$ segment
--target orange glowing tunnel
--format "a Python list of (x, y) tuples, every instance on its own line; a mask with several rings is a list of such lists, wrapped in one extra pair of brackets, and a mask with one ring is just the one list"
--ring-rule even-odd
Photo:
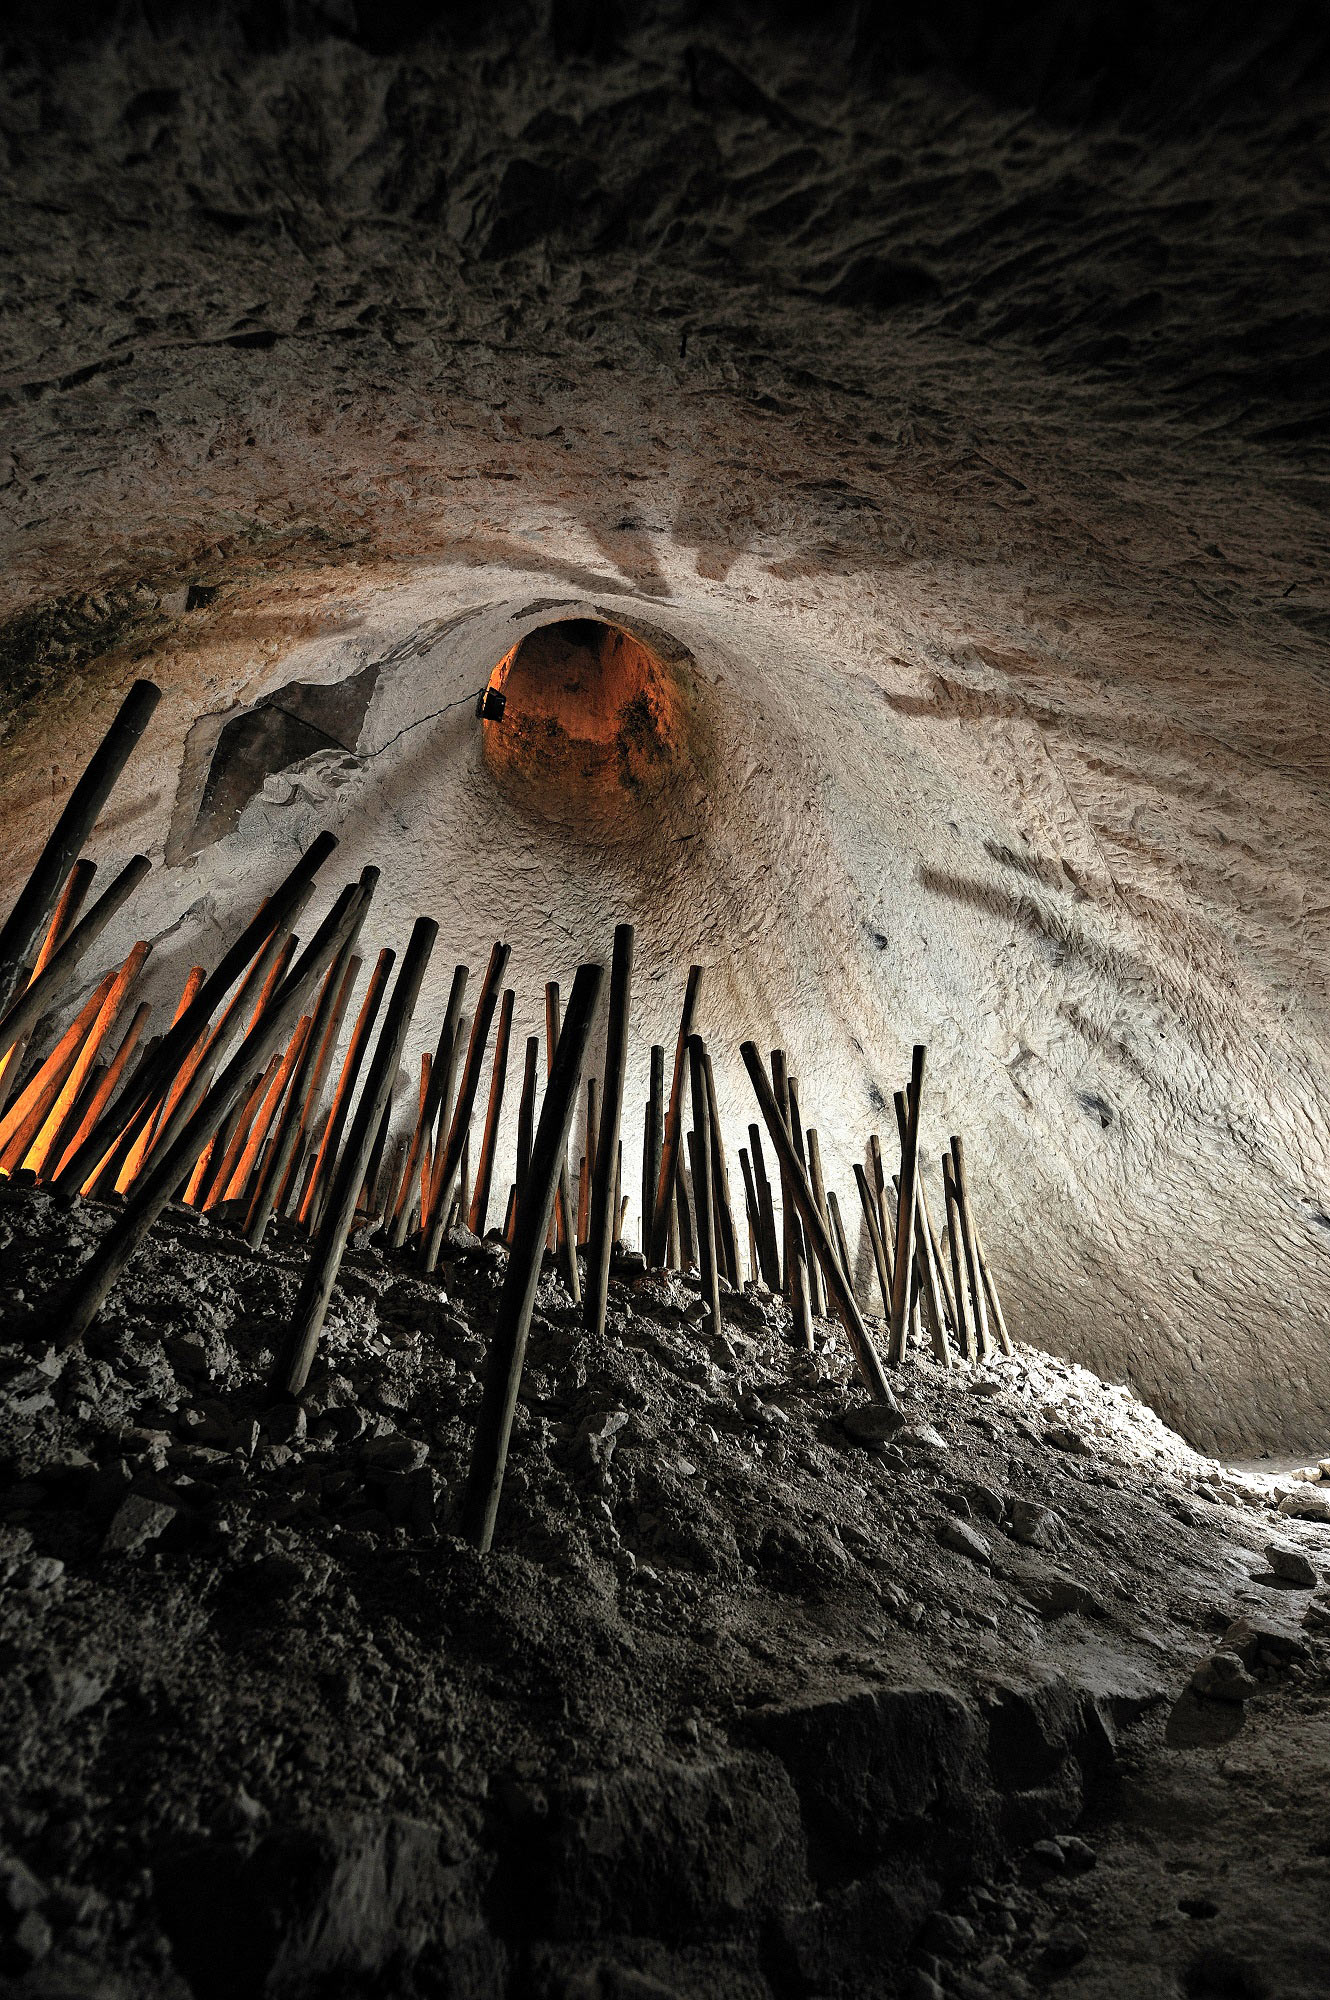
[(503, 715), (484, 724), (485, 757), (494, 777), (538, 809), (622, 816), (624, 810), (654, 797), (681, 756), (685, 710), (680, 688), (666, 663), (646, 642), (622, 629), (594, 619), (578, 618), (540, 627), (521, 640), (494, 668), (488, 685), (506, 698)]

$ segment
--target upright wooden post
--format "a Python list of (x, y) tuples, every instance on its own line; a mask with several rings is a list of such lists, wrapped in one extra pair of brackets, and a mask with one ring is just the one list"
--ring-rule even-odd
[(976, 1358), (974, 1324), (968, 1299), (964, 1249), (951, 1154), (947, 1151), (943, 1153), (942, 1164), (944, 1198), (948, 1220), (947, 1224), (948, 1242), (952, 1273), (958, 1342), (964, 1359), (973, 1362)]
[(758, 1235), (758, 1250), (763, 1281), (770, 1291), (777, 1294), (782, 1291), (780, 1245), (776, 1230), (771, 1186), (766, 1171), (760, 1131), (756, 1124), (750, 1124), (748, 1129), (752, 1167), (762, 1229)]
[(973, 1303), (976, 1334), (976, 1357), (981, 1362), (987, 1360), (992, 1348), (984, 1286), (980, 1270), (965, 1166), (963, 1141), (953, 1134), (950, 1141), (953, 1165), (953, 1178), (970, 1294)]
[(711, 1109), (708, 1091), (704, 1042), (694, 1033), (688, 1041), (693, 1122), (689, 1148), (691, 1157), (697, 1216), (698, 1249), (703, 1301), (710, 1315), (710, 1331), (718, 1334), (722, 1327), (719, 1289), (714, 1200), (712, 1181)]
[[(572, 1303), (579, 1306), (582, 1295), (577, 1255), (575, 1224), (569, 1194), (566, 1149), (559, 1178), (554, 1215), (555, 1244), (565, 1285)], [(546, 982), (546, 1015), (547, 1076), (552, 1075), (555, 1056), (560, 1036), (560, 990), (557, 982)]]
[(875, 1193), (862, 1166), (855, 1163), (854, 1174), (860, 1197), (865, 1229), (868, 1235), (883, 1304), (883, 1314), (889, 1329), (891, 1316), (892, 1282), (885, 1245), (882, 1238), (879, 1223), (879, 1209)]
[(901, 1361), (905, 1352), (906, 1324), (911, 1302), (911, 1278), (913, 1266), (918, 1133), (926, 1049), (921, 1044), (913, 1048), (911, 1078), (907, 1102), (907, 1126), (902, 1152), (895, 1244), (889, 1358), (893, 1365)]
[(391, 949), (380, 949), (351, 1036), (316, 1159), (314, 1174), (297, 1219), (313, 1235), (317, 1229), (325, 1196), (331, 1180), (361, 1068), (396, 955)]
[(437, 922), (423, 917), (416, 920), (388, 1006), (346, 1145), (338, 1161), (305, 1275), (274, 1370), (273, 1387), (295, 1397), (305, 1386), (340, 1267), (369, 1158), (397, 1071), (424, 976), (438, 932)]
[(526, 1043), (523, 1084), (518, 1113), (516, 1166), (514, 1186), (519, 1201), (524, 1188), (530, 1162), (535, 1124), (535, 1099), (539, 1054), (539, 1036), (529, 1036)]
[(502, 997), (485, 1123), (470, 1215), (470, 1226), (474, 1234), (483, 1238), (486, 1231), (495, 1152), (504, 1097), (515, 996), (513, 989), (506, 989)]
[(700, 966), (692, 965), (687, 979), (662, 1142), (661, 1163), (655, 1198), (649, 1264), (659, 1267), (665, 1262), (669, 1225), (669, 1209), (680, 1167), (682, 1099), (688, 1037), (692, 1034), (702, 971)]
[(833, 1189), (825, 1194), (833, 1234), (847, 1282), (853, 1290), (854, 1271), (837, 1196)]
[(526, 1183), (519, 1199), (508, 1266), (498, 1302), (483, 1391), (460, 1513), (460, 1533), (483, 1554), (491, 1548), (533, 1307), (542, 1267), (544, 1246), (588, 1042), (603, 978), (603, 967), (591, 964), (578, 967), (536, 1131)]
[[(806, 1252), (795, 1200), (790, 1185), (791, 1176), (784, 1150), (780, 1150), (786, 1286), (790, 1301), (795, 1339), (807, 1352), (813, 1350), (813, 1332)], [(798, 1163), (799, 1173), (803, 1172), (802, 1157), (793, 1142), (786, 1057), (782, 1050), (771, 1051), (771, 1071), (774, 1100), (780, 1111), (785, 1130), (791, 1141), (789, 1156)]]
[(461, 1082), (446, 1141), (441, 1143), (429, 1190), (429, 1217), (422, 1217), (422, 1267), (429, 1273), (436, 1269), (449, 1207), (461, 1165), (463, 1147), (468, 1133), (483, 1066), (484, 1054), (510, 953), (510, 945), (497, 940), (492, 949), (471, 1030)]
[[(810, 1171), (803, 1131), (797, 1079), (786, 1075), (786, 1089), (791, 1135), (795, 1151), (806, 1174)], [(805, 1256), (805, 1281), (807, 1285), (810, 1313), (816, 1318), (827, 1316), (815, 1261)]]
[(632, 924), (618, 924), (614, 932), (610, 978), (603, 1077), (604, 1093), (601, 1107), (592, 1180), (583, 1313), (584, 1328), (596, 1337), (604, 1333), (610, 1267), (617, 1228), (619, 1165), (621, 1154), (620, 1131), (626, 1073), (635, 933)]
[(977, 1228), (974, 1233), (976, 1254), (983, 1283), (991, 1322), (996, 1327), (999, 1344), (1004, 1355), (1011, 1355), (1014, 1351), (1005, 1317), (985, 1248)]
[(644, 1111), (641, 1203), (642, 1254), (651, 1260), (657, 1191), (659, 1185), (664, 1113), (663, 1045), (652, 1045), (650, 1051), (650, 1073), (649, 1092)]
[[(416, 1198), (416, 1176), (430, 1157), (431, 1138), (436, 1120), (447, 1115), (461, 1038), (458, 1030), (461, 1008), (470, 969), (461, 963), (456, 965), (434, 1056), (421, 1058), (430, 1065), (422, 1083), (421, 1102), (388, 1235), (388, 1248), (400, 1248), (408, 1231)], [(424, 1223), (427, 1203), (427, 1177), (422, 1172), (421, 1219)]]
[(704, 1049), (704, 1064), (708, 1094), (712, 1189), (716, 1222), (718, 1262), (727, 1281), (737, 1290), (740, 1282), (737, 1238), (730, 1195), (728, 1169), (710, 1049)]

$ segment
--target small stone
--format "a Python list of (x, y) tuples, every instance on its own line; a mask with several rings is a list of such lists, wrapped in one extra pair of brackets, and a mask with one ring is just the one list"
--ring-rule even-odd
[(1085, 1872), (1097, 1865), (1097, 1852), (1087, 1841), (1075, 1835), (1061, 1836), (1060, 1843), (1067, 1867), (1077, 1872)]
[(131, 1493), (119, 1506), (108, 1528), (102, 1544), (103, 1553), (131, 1554), (160, 1537), (176, 1518), (177, 1510), (169, 1504)]
[(950, 1448), (945, 1438), (933, 1427), (924, 1422), (898, 1429), (894, 1441), (901, 1448), (907, 1452), (941, 1455), (948, 1452)]
[(1285, 1494), (1278, 1503), (1278, 1512), (1284, 1516), (1330, 1522), (1330, 1489), (1307, 1485)]
[(879, 1449), (903, 1430), (900, 1413), (889, 1405), (878, 1403), (856, 1404), (846, 1411), (842, 1419), (842, 1429), (851, 1440), (870, 1449)]
[(963, 1916), (937, 1911), (927, 1920), (920, 1939), (928, 1949), (944, 1958), (952, 1958), (966, 1955), (975, 1948), (976, 1934), (971, 1923)]
[(1302, 1623), (1305, 1630), (1318, 1636), (1330, 1635), (1330, 1601), (1313, 1599), (1307, 1606), (1304, 1612)]
[(1013, 1496), (1008, 1501), (1011, 1533), (1016, 1540), (1027, 1546), (1043, 1546), (1055, 1539), (1060, 1519), (1053, 1510), (1034, 1501)]
[(1314, 1589), (1319, 1581), (1319, 1574), (1315, 1566), (1302, 1551), (1286, 1543), (1272, 1542), (1266, 1546), (1264, 1553), (1272, 1571), (1277, 1576), (1303, 1588)]
[(38, 1556), (28, 1563), (22, 1573), (23, 1587), (30, 1591), (40, 1591), (51, 1589), (64, 1575), (65, 1565), (62, 1560), (48, 1556)]
[(1067, 1969), (1078, 1963), (1086, 1956), (1089, 1947), (1087, 1935), (1079, 1925), (1069, 1921), (1057, 1924), (1044, 1941), (1044, 1959), (1050, 1969)]
[(1305, 1644), (1293, 1635), (1261, 1625), (1246, 1617), (1241, 1617), (1231, 1623), (1221, 1639), (1222, 1651), (1236, 1654), (1249, 1669), (1259, 1662), (1283, 1665), (1305, 1661), (1308, 1656)]
[(307, 1433), (307, 1416), (304, 1407), (298, 1403), (278, 1404), (265, 1412), (262, 1421), (263, 1432), (272, 1443), (296, 1446), (303, 1444)]
[(53, 1937), (50, 1925), (38, 1910), (30, 1909), (21, 1919), (13, 1935), (13, 1945), (29, 1964), (37, 1964), (46, 1958), (52, 1949)]
[(370, 1440), (361, 1447), (361, 1461), (369, 1469), (385, 1472), (410, 1472), (424, 1466), (428, 1458), (428, 1446), (424, 1442), (391, 1433), (391, 1435)]
[(1201, 1663), (1192, 1675), (1189, 1685), (1195, 1694), (1229, 1702), (1244, 1702), (1258, 1692), (1258, 1684), (1247, 1671), (1241, 1659), (1235, 1653), (1220, 1651)]
[(945, 1546), (980, 1564), (989, 1564), (991, 1557), (990, 1546), (982, 1535), (952, 1515), (944, 1519), (938, 1530), (938, 1540)]
[(1031, 1858), (1045, 1866), (1058, 1871), (1065, 1869), (1067, 1858), (1063, 1844), (1057, 1840), (1048, 1838), (1033, 1843), (1030, 1849)]

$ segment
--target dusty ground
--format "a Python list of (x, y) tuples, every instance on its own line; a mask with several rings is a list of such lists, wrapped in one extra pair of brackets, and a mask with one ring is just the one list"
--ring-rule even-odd
[[(1272, 1511), (1308, 1482), (1230, 1476), (1193, 1453), (1126, 1392), (1030, 1349), (979, 1373), (914, 1362), (899, 1377), (906, 1427), (864, 1442), (866, 1406), (828, 1324), (812, 1357), (791, 1350), (786, 1312), (761, 1294), (727, 1298), (725, 1338), (708, 1337), (691, 1287), (622, 1271), (599, 1346), (543, 1282), (495, 1554), (481, 1560), (449, 1533), (504, 1251), (471, 1241), (436, 1284), (369, 1247), (351, 1255), (303, 1414), (271, 1407), (263, 1376), (303, 1255), (289, 1238), (253, 1259), (219, 1228), (171, 1210), (82, 1355), (53, 1348), (48, 1304), (105, 1219), (17, 1189), (3, 1197), (3, 1836), (7, 1987), (16, 1996), (489, 1995), (692, 1996), (1107, 1995), (1308, 2000), (1330, 1993), (1327, 1627), (1307, 1586), (1280, 1585), (1261, 1555), (1272, 1538), (1311, 1557), (1324, 1605), (1330, 1526)], [(1183, 1693), (1239, 1614), (1257, 1625), (1245, 1704)]]

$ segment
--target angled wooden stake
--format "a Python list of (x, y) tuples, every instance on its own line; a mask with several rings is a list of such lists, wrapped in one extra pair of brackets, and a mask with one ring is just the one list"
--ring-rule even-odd
[(470, 1226), (474, 1234), (483, 1238), (486, 1232), (494, 1162), (504, 1098), (515, 997), (514, 989), (505, 989), (502, 997), (485, 1122), (470, 1212)]
[(635, 931), (630, 923), (615, 927), (611, 964), (604, 1066), (604, 1087), (592, 1177), (583, 1318), (585, 1328), (595, 1336), (604, 1332), (610, 1270), (618, 1216), (617, 1195), (621, 1155), (620, 1133), (626, 1073)]
[(649, 1264), (660, 1267), (666, 1259), (670, 1207), (680, 1166), (682, 1103), (688, 1037), (692, 1034), (702, 971), (700, 966), (692, 965), (688, 974), (677, 1042), (667, 1111), (664, 1122), (660, 1170), (654, 1201)]

